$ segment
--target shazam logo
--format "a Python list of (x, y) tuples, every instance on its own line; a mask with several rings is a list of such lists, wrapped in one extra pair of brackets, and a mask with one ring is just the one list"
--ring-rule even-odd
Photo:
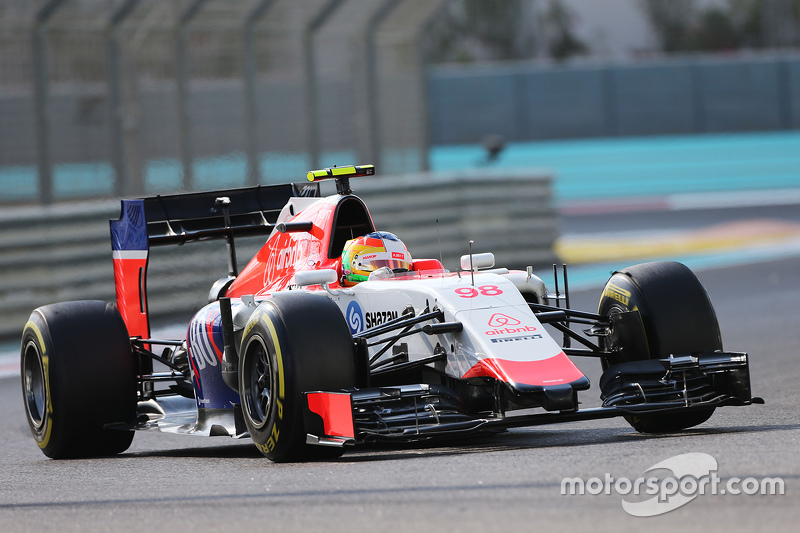
[(346, 319), (351, 332), (353, 334), (359, 333), (363, 329), (364, 321), (362, 310), (356, 301), (352, 301), (348, 306), (346, 312)]

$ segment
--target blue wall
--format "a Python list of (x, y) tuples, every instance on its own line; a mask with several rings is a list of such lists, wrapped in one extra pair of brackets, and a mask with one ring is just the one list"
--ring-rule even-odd
[(496, 133), (511, 141), (538, 139), (759, 131), (800, 128), (800, 56), (771, 56), (747, 58), (686, 58), (641, 65), (587, 66), (530, 66), (522, 64), (487, 67), (441, 67), (432, 69), (429, 75), (429, 89), (432, 145), (476, 143), (485, 135)]

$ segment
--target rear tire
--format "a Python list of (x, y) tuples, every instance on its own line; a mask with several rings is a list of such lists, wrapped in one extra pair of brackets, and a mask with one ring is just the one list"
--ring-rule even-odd
[(108, 430), (103, 428), (108, 423), (131, 422), (135, 419), (137, 398), (135, 364), (126, 327), (115, 306), (102, 301), (75, 301), (42, 306), (33, 312), (23, 331), (21, 350), (21, 381), (27, 419), (35, 440), (45, 455), (55, 459), (112, 455), (125, 451), (133, 441), (133, 431)]
[(259, 450), (272, 461), (281, 462), (310, 458), (329, 458), (341, 455), (342, 449), (307, 445), (304, 421), (304, 392), (323, 390), (328, 391), (353, 387), (356, 383), (355, 349), (350, 331), (338, 306), (324, 295), (302, 294), (276, 294), (261, 304), (248, 321), (241, 344), (239, 368), (239, 388), (243, 416), (251, 437)]
[[(624, 358), (604, 360), (604, 370), (610, 365), (634, 360), (667, 358), (671, 354), (682, 354), (694, 352), (722, 350), (720, 330), (715, 312), (705, 289), (692, 271), (683, 264), (675, 262), (652, 262), (629, 267), (614, 273), (605, 286), (600, 300), (598, 313), (602, 316), (638, 310), (646, 338), (646, 346), (621, 346)], [(698, 425), (706, 421), (714, 412), (714, 407), (677, 413), (628, 416), (624, 417), (635, 430), (645, 433), (660, 433), (676, 431)]]

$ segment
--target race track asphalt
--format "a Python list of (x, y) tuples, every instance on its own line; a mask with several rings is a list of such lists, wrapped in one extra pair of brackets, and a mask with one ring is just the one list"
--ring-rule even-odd
[[(700, 276), (717, 308), (726, 349), (750, 352), (754, 393), (765, 398), (766, 405), (719, 409), (708, 423), (687, 431), (657, 436), (638, 435), (621, 418), (512, 430), (507, 433), (464, 441), (407, 446), (378, 446), (352, 451), (330, 462), (273, 465), (246, 442), (145, 433), (138, 433), (130, 450), (118, 457), (85, 460), (55, 461), (44, 458), (31, 438), (24, 418), (18, 377), (0, 379), (0, 448), (0, 531), (215, 531), (220, 530), (461, 531), (793, 531), (800, 518), (800, 463), (797, 459), (800, 434), (797, 357), (800, 334), (797, 325), (797, 303), (800, 299), (800, 258), (700, 272)], [(667, 514), (646, 518), (631, 517), (621, 508), (622, 495), (560, 495), (564, 477), (637, 479), (659, 461), (684, 453), (706, 453), (717, 459), (720, 479), (779, 477), (786, 483), (784, 496), (704, 495)], [(575, 291), (572, 301), (575, 308), (594, 309), (600, 290)], [(579, 362), (595, 384), (600, 372), (593, 361)], [(587, 405), (597, 401), (594, 396), (583, 392)]]

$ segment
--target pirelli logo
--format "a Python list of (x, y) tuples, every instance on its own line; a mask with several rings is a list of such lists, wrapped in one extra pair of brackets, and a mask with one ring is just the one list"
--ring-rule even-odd
[(542, 334), (535, 334), (533, 335), (528, 335), (511, 337), (499, 338), (495, 338), (491, 339), (491, 343), (504, 343), (520, 341), (524, 341), (542, 339)]
[(604, 296), (615, 300), (627, 306), (629, 305), (630, 297), (632, 293), (613, 284), (609, 283), (606, 288), (604, 292)]

